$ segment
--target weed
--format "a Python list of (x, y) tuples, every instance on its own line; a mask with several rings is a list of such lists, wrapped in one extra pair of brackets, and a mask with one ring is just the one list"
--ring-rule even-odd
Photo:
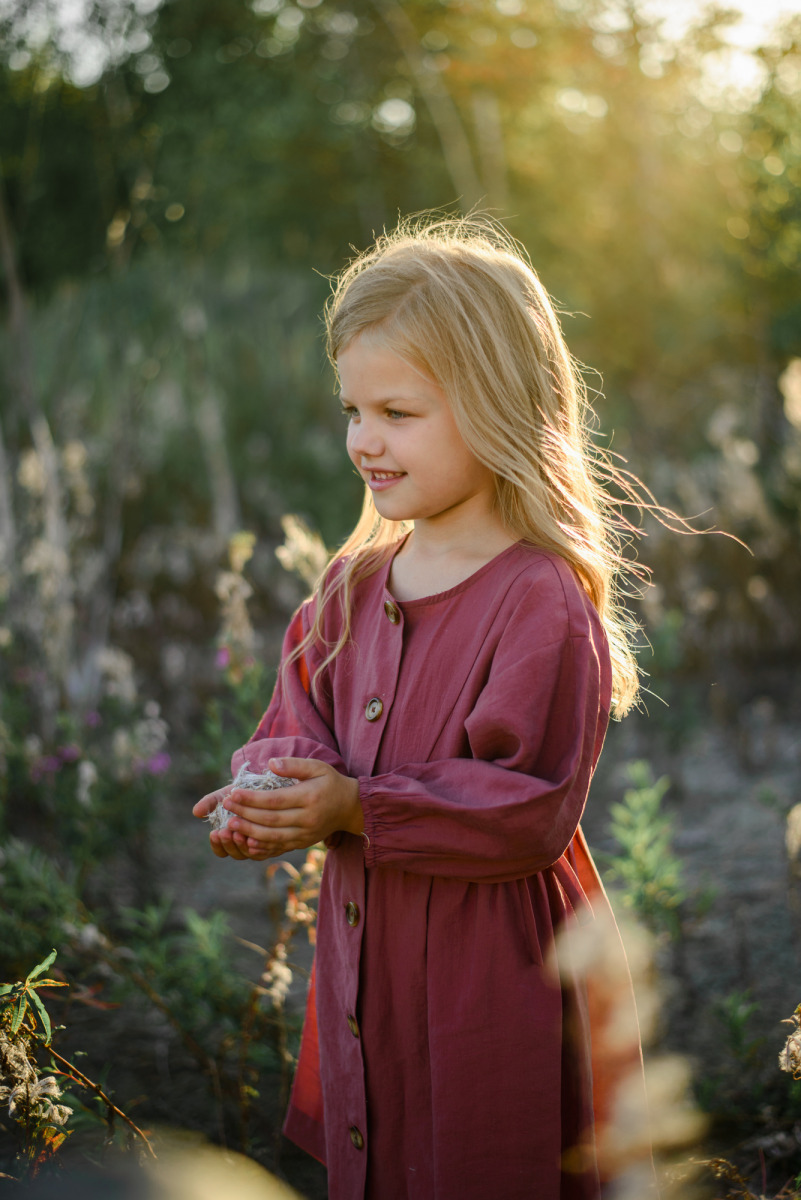
[(680, 908), (685, 898), (682, 882), (682, 865), (671, 849), (673, 821), (661, 811), (662, 800), (670, 785), (666, 776), (654, 781), (650, 765), (643, 760), (630, 763), (627, 772), (628, 780), (632, 786), (625, 790), (623, 800), (610, 806), (610, 831), (620, 847), (617, 853), (603, 856), (606, 866), (606, 877), (612, 883), (624, 906), (634, 911), (652, 932), (666, 932), (675, 937), (680, 933)]

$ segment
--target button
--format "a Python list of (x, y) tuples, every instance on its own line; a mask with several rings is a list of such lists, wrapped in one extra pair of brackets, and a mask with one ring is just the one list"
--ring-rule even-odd
[(352, 1014), (347, 1014), (347, 1023), (351, 1033), (356, 1038), (360, 1038), (360, 1033), (358, 1023), (355, 1016)]
[(365, 714), (368, 721), (373, 722), (377, 720), (381, 715), (383, 711), (383, 702), (377, 697), (373, 697), (368, 703), (365, 710)]
[(364, 1139), (360, 1130), (355, 1126), (351, 1126), (349, 1131), (351, 1140), (354, 1147), (358, 1150), (362, 1150), (364, 1147)]
[(347, 923), (352, 927), (358, 925), (360, 918), (360, 912), (358, 906), (355, 902), (351, 901), (345, 905), (345, 911)]
[(384, 602), (384, 608), (385, 614), (389, 621), (394, 625), (398, 624), (400, 619), (400, 614), (399, 610), (395, 604), (388, 600)]

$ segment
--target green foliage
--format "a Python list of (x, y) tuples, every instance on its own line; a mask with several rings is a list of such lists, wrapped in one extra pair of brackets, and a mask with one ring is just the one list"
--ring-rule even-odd
[(43, 954), (55, 941), (61, 944), (77, 931), (83, 919), (83, 906), (75, 884), (75, 872), (65, 875), (47, 855), (26, 841), (12, 838), (0, 843), (0, 885), (4, 902), (0, 906), (0, 941), (3, 970), (16, 973), (32, 957)]
[[(202, 1047), (209, 1060), (219, 1059), (218, 1065), (222, 1070), (227, 1046), (238, 1045), (244, 1015), (250, 1001), (253, 984), (242, 972), (233, 952), (235, 944), (225, 912), (217, 911), (206, 918), (187, 907), (178, 918), (168, 900), (142, 909), (125, 908), (121, 913), (120, 942), (125, 948), (124, 955), (114, 954), (110, 958), (118, 973), (114, 991), (122, 1002), (130, 1002), (134, 991), (146, 983), (148, 996), (169, 1012), (177, 1028)], [(269, 1044), (253, 1048), (260, 1063), (270, 1062)]]
[(615, 854), (605, 856), (607, 876), (626, 907), (632, 909), (648, 928), (654, 931), (665, 931), (676, 937), (680, 931), (680, 907), (685, 898), (682, 882), (682, 862), (672, 853), (671, 844), (673, 821), (661, 811), (662, 801), (670, 785), (666, 776), (655, 781), (648, 762), (639, 761), (629, 764), (627, 775), (632, 787), (625, 790), (623, 800), (610, 806), (610, 831), (620, 847)]
[(0, 984), (0, 1000), (11, 1007), (9, 1030), (12, 1037), (17, 1036), (27, 1017), (31, 1031), (40, 1037), (36, 1028), (38, 1019), (44, 1030), (44, 1043), (49, 1046), (52, 1036), (52, 1028), (48, 1013), (38, 994), (38, 989), (42, 987), (67, 987), (66, 983), (47, 978), (39, 978), (52, 965), (58, 953), (54, 948), (47, 957), (29, 972), (25, 980), (16, 984)]
[(220, 692), (209, 701), (204, 718), (202, 730), (196, 740), (193, 757), (199, 773), (218, 781), (230, 762), (232, 755), (253, 733), (272, 693), (275, 671), (266, 669), (262, 663), (255, 663), (243, 671), (238, 679), (226, 672)]

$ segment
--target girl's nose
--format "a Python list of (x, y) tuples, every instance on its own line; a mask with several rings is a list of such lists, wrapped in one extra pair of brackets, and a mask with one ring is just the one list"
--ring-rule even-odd
[(352, 422), (349, 428), (348, 439), (348, 450), (352, 456), (361, 456), (372, 458), (380, 456), (384, 449), (382, 437), (379, 430), (373, 422), (361, 418), (358, 423)]

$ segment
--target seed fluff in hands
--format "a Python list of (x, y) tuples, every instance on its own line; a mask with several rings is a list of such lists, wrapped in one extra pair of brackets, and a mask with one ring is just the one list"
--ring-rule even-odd
[[(243, 763), (232, 782), (234, 788), (245, 790), (272, 790), (289, 786), (298, 782), (296, 778), (278, 776), (269, 769), (261, 775), (249, 771), (249, 762)], [(208, 814), (207, 818), (213, 830), (225, 829), (232, 814), (231, 811), (225, 808), (221, 800), (216, 807)]]

